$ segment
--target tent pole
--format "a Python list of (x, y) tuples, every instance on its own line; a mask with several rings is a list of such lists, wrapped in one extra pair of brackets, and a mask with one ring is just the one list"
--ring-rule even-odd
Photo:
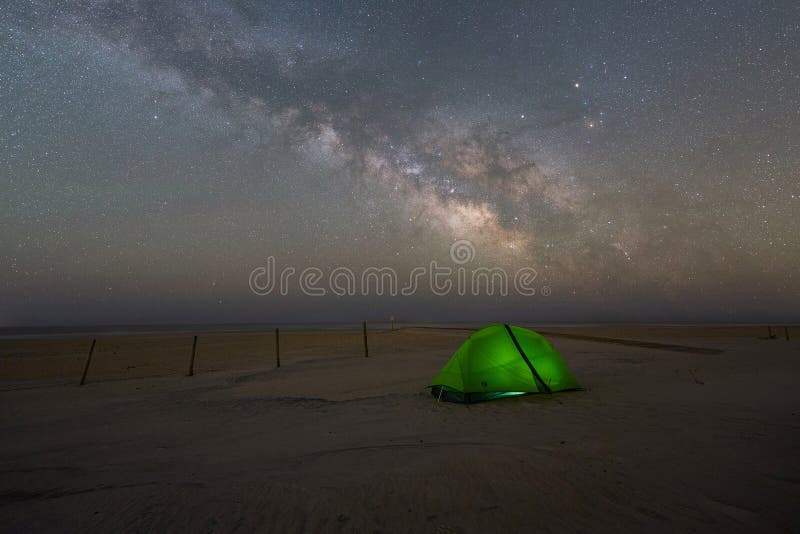
[(517, 340), (508, 324), (503, 325), (514, 344), (517, 350), (529, 368), (532, 374), (538, 390), (540, 386), (546, 391), (543, 392), (550, 394), (552, 392), (548, 384), (544, 382), (532, 364)]

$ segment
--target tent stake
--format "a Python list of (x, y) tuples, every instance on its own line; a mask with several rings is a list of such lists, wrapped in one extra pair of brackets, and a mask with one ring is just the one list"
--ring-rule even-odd
[(193, 339), (193, 343), (189, 367), (188, 371), (187, 376), (193, 376), (194, 372), (194, 367), (196, 351), (198, 336), (195, 335)]
[(364, 345), (364, 354), (365, 358), (369, 357), (368, 351), (367, 330), (367, 326), (366, 321), (362, 321), (362, 326)]
[(279, 334), (279, 330), (277, 327), (275, 330), (275, 343), (276, 363), (276, 367), (279, 368), (280, 366), (280, 353)]
[(84, 386), (88, 372), (92, 358), (93, 352), (95, 348), (96, 343), (96, 339), (93, 339), (87, 358), (81, 379), (79, 385)]

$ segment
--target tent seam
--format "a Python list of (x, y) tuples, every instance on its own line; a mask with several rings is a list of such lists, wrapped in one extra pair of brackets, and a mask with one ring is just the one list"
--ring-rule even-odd
[(545, 383), (534, 367), (517, 340), (508, 324), (504, 324), (504, 326), (520, 355), (524, 360), (529, 368), (537, 385), (537, 387), (542, 385), (546, 393), (551, 394), (552, 391), (548, 384)]

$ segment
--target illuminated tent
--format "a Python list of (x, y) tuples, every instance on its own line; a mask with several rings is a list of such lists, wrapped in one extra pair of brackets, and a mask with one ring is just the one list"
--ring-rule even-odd
[(498, 324), (485, 327), (472, 334), (454, 354), (430, 385), (433, 395), (442, 400), (466, 403), (534, 393), (549, 393), (558, 391), (580, 389), (579, 385), (559, 353), (545, 338), (533, 331), (509, 325)]

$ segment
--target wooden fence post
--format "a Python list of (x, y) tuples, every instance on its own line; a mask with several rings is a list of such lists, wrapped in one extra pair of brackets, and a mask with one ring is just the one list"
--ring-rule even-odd
[(364, 355), (365, 357), (369, 357), (368, 351), (367, 330), (367, 326), (366, 321), (363, 321), (362, 326), (363, 333), (364, 347)]
[(80, 382), (81, 386), (85, 384), (86, 379), (92, 358), (96, 343), (96, 339), (93, 339), (87, 358), (83, 372)]
[(275, 345), (276, 363), (276, 367), (280, 368), (280, 353), (279, 334), (279, 330), (277, 327), (275, 330)]
[(193, 376), (194, 372), (194, 367), (196, 351), (198, 337), (196, 334), (193, 339), (193, 342), (190, 362), (188, 371), (187, 376)]

